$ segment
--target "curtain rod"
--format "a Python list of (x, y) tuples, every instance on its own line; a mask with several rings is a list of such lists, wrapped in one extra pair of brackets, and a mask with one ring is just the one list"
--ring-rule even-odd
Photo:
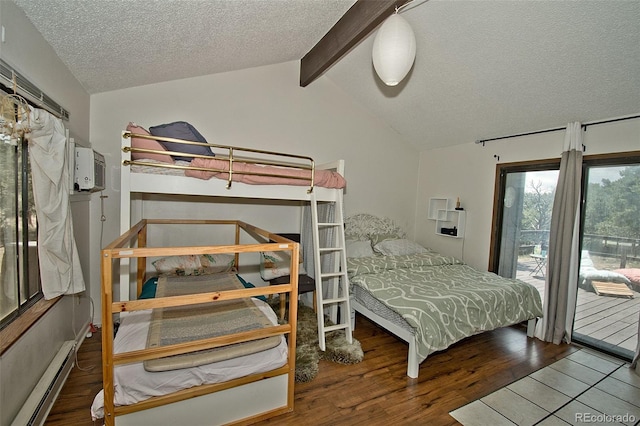
[[(565, 130), (567, 126), (559, 127), (541, 130), (498, 137), (478, 140), (475, 141), (476, 144), (483, 144), (486, 142), (517, 137), (537, 134), (541, 134), (551, 132)], [(582, 128), (586, 131), (587, 127), (593, 125), (609, 123), (627, 120), (630, 119), (640, 118), (640, 114), (636, 115), (621, 117), (612, 119), (604, 120), (582, 123)]]
[(30, 81), (14, 69), (4, 60), (0, 59), (0, 83), (5, 89), (6, 93), (11, 93), (15, 92), (27, 100), (33, 106), (44, 109), (67, 122), (70, 118), (69, 112), (47, 95)]

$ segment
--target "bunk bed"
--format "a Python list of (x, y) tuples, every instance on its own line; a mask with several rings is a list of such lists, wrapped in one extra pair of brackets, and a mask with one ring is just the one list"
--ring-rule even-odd
[[(143, 218), (141, 198), (147, 194), (163, 194), (324, 202), (341, 203), (346, 182), (343, 177), (344, 164), (342, 160), (318, 166), (310, 157), (253, 149), (211, 144), (191, 140), (151, 135), (141, 128), (122, 132), (121, 205), (121, 236), (103, 250), (103, 354), (104, 396), (95, 405), (103, 404), (106, 424), (127, 424), (209, 424), (254, 421), (293, 410), (293, 394), (295, 366), (295, 314), (288, 317), (288, 322), (243, 334), (209, 338), (195, 342), (121, 353), (127, 345), (114, 346), (114, 315), (134, 316), (136, 322), (152, 308), (189, 305), (211, 299), (222, 300), (249, 298), (258, 305), (255, 297), (277, 294), (287, 300), (289, 313), (297, 312), (298, 243), (239, 221), (221, 221), (237, 227), (235, 243), (214, 246), (172, 247), (147, 247), (147, 229), (149, 225), (221, 224), (220, 221), (186, 220), (176, 221)], [(123, 368), (122, 364), (139, 363), (170, 356), (174, 356), (275, 336), (287, 336), (284, 350), (281, 344), (269, 350), (276, 352), (274, 362), (250, 372), (233, 373), (217, 383), (198, 383), (192, 387), (134, 402), (113, 400), (120, 384), (115, 383), (114, 367)], [(233, 253), (238, 267), (239, 253), (288, 251), (290, 283), (271, 286), (137, 300), (144, 290), (151, 258), (161, 256), (199, 256)], [(239, 244), (241, 230), (257, 239), (251, 244)], [(135, 226), (130, 225), (133, 217), (142, 218)], [(211, 413), (225, 414), (214, 418)], [(269, 311), (263, 306), (257, 306), (261, 310)], [(271, 321), (276, 317), (266, 314)], [(118, 335), (123, 332), (120, 324)]]
[(492, 273), (475, 269), (451, 256), (446, 256), (408, 240), (403, 231), (390, 220), (366, 214), (360, 214), (346, 218), (347, 259), (352, 309), (409, 343), (407, 375), (412, 378), (418, 378), (420, 364), (432, 353), (440, 351), (469, 336), (501, 327), (527, 322), (527, 336), (533, 337), (536, 319), (543, 315), (540, 294), (535, 287), (521, 281), (504, 278)]

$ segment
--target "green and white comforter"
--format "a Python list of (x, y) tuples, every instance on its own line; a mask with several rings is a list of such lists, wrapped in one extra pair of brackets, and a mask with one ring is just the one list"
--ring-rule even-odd
[(429, 354), (444, 349), (468, 336), (542, 316), (542, 305), (539, 293), (535, 287), (521, 281), (504, 278), (492, 273), (479, 271), (451, 257), (428, 250), (424, 253), (401, 256), (379, 256), (348, 259), (348, 271), (351, 285), (361, 286), (387, 306), (401, 315), (416, 331), (417, 346), (419, 362), (424, 361)]

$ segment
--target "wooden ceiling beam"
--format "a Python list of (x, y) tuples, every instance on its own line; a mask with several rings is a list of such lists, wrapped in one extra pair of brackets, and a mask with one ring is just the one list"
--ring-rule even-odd
[(311, 50), (301, 59), (300, 72), (300, 86), (304, 88), (321, 75), (358, 43), (365, 38), (381, 23), (399, 7), (408, 2), (408, 0), (357, 0), (354, 4)]

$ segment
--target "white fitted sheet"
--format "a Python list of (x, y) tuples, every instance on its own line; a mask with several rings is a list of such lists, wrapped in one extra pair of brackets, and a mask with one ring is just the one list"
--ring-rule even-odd
[[(281, 335), (281, 342), (275, 348), (253, 354), (191, 368), (160, 372), (149, 372), (145, 370), (142, 362), (116, 366), (114, 370), (115, 406), (129, 405), (142, 401), (154, 396), (164, 395), (203, 384), (220, 383), (252, 374), (269, 371), (283, 366), (287, 361), (288, 346), (285, 338)], [(114, 353), (120, 353), (145, 349), (151, 314), (151, 310), (121, 313), (121, 322), (114, 341)], [(104, 397), (102, 389), (96, 396), (91, 407), (91, 415), (94, 420), (104, 417)], [(268, 304), (253, 297), (254, 302), (276, 326), (278, 322), (277, 316)]]

